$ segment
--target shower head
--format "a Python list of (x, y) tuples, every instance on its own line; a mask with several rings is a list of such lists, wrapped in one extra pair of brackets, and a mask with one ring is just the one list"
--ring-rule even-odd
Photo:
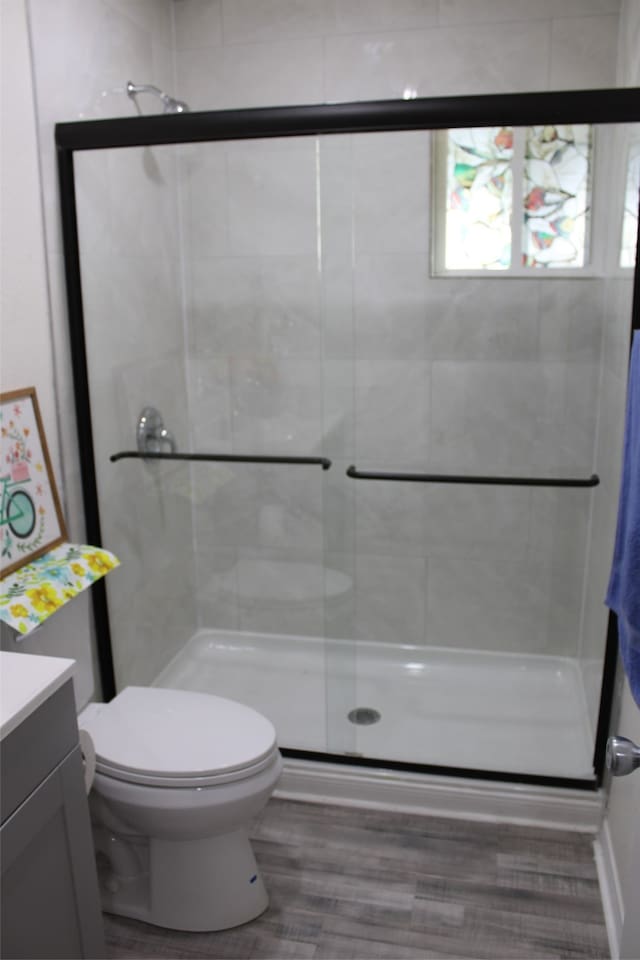
[(175, 99), (155, 86), (150, 84), (135, 84), (128, 80), (126, 87), (126, 91), (128, 96), (133, 100), (139, 93), (150, 93), (160, 99), (163, 105), (163, 113), (169, 113), (173, 114), (178, 113), (189, 112), (189, 107), (185, 102)]

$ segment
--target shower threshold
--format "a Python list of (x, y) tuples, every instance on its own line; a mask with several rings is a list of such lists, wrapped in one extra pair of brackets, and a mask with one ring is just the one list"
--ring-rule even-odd
[[(585, 779), (592, 777), (592, 739), (579, 665), (569, 658), (422, 647), (219, 630), (198, 630), (155, 680), (154, 685), (205, 692), (236, 699), (260, 711), (274, 723), (281, 748), (388, 761), (550, 777)], [(364, 706), (381, 716), (374, 724), (353, 724), (348, 716)]]

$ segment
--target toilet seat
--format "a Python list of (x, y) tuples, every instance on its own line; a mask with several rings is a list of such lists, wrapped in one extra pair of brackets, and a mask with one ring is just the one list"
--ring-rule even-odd
[(226, 773), (210, 774), (201, 777), (175, 776), (159, 773), (147, 775), (109, 764), (96, 759), (96, 774), (128, 783), (154, 787), (187, 788), (200, 787), (210, 787), (238, 781), (251, 777), (266, 769), (274, 763), (279, 754), (275, 747), (271, 754), (263, 760), (256, 764)]
[(205, 787), (250, 777), (268, 767), (278, 755), (275, 730), (270, 721), (249, 707), (221, 697), (188, 691), (146, 687), (127, 687), (108, 704), (92, 705), (80, 718), (81, 725), (91, 735), (96, 751), (96, 772), (110, 778), (152, 786), (183, 787)]

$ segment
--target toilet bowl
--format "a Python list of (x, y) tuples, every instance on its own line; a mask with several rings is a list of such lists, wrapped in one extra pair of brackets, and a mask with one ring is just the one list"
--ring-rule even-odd
[(90, 734), (96, 750), (96, 773), (89, 800), (104, 911), (179, 930), (210, 931), (236, 926), (254, 918), (265, 910), (269, 902), (248, 838), (248, 822), (264, 808), (283, 769), (272, 723), (247, 706), (213, 695), (170, 689), (128, 687), (107, 704), (90, 704), (78, 717), (79, 726)]

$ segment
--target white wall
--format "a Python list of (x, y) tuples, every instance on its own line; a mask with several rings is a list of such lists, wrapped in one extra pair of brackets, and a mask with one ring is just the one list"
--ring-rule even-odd
[(615, 81), (615, 59), (619, 0), (486, 0), (224, 0), (180, 0), (175, 4), (177, 80), (181, 95), (197, 109), (402, 97), (407, 89), (426, 96), (607, 86)]
[[(1, 359), (2, 389), (6, 390), (31, 384), (36, 384), (54, 469), (59, 474), (60, 461), (53, 377), (53, 360), (49, 321), (49, 311), (46, 268), (42, 238), (43, 227), (33, 92), (31, 80), (31, 60), (24, 2), (20, 0), (2, 0), (0, 11), (2, 16), (1, 103), (2, 136), (1, 197), (2, 232), (1, 236), (2, 278), (2, 352)], [(35, 342), (42, 345), (40, 350), (30, 349)]]
[[(0, 311), (1, 321), (0, 388), (4, 391), (35, 385), (53, 467), (65, 514), (69, 519), (69, 502), (61, 466), (61, 447), (58, 425), (47, 267), (45, 259), (43, 220), (36, 119), (26, 7), (24, 0), (0, 0), (1, 65), (0, 208)], [(78, 666), (74, 679), (77, 700), (80, 705), (90, 698), (94, 689), (88, 597), (86, 592), (58, 612), (17, 645), (13, 631), (3, 627), (2, 648), (69, 657), (77, 660)], [(74, 524), (74, 530), (82, 537), (81, 528)]]
[[(2, 390), (28, 385), (36, 385), (71, 540), (84, 543), (85, 536), (68, 340), (53, 128), (56, 121), (135, 114), (134, 104), (124, 94), (125, 81), (152, 82), (171, 90), (174, 85), (171, 0), (54, 0), (2, 0), (2, 260)], [(21, 645), (24, 650), (76, 657), (80, 664), (78, 698), (82, 704), (93, 694), (95, 673), (91, 639), (92, 621), (88, 591), (65, 607)], [(135, 582), (130, 561), (127, 570), (116, 572), (129, 588)], [(158, 109), (156, 100), (141, 98), (142, 113)], [(3, 645), (13, 646), (12, 633), (3, 630)]]

